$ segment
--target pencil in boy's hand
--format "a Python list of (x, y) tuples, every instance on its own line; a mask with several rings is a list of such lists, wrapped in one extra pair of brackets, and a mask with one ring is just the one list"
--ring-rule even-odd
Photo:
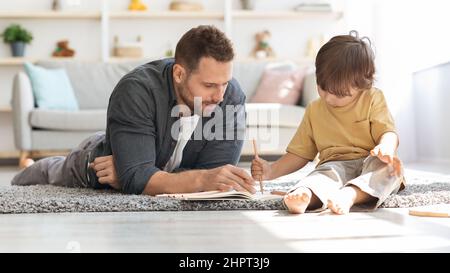
[[(253, 147), (256, 160), (258, 158), (258, 154), (257, 149), (256, 141), (257, 140), (253, 139)], [(260, 186), (260, 190), (263, 195), (264, 190), (263, 188), (263, 184), (261, 178), (260, 178), (259, 182)]]

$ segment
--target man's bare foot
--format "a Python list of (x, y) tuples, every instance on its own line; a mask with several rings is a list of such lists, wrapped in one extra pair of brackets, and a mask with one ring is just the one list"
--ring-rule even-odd
[(19, 167), (22, 169), (27, 168), (35, 163), (35, 161), (34, 160), (30, 158), (26, 158), (26, 159), (20, 161)]
[(284, 201), (287, 207), (289, 212), (295, 214), (301, 214), (305, 212), (311, 200), (312, 191), (307, 188), (301, 187), (290, 193), (284, 197)]
[(335, 195), (334, 195), (328, 199), (327, 207), (333, 212), (340, 215), (349, 213), (350, 209), (354, 204), (356, 194), (355, 190), (351, 187), (345, 187), (342, 189), (337, 191)]

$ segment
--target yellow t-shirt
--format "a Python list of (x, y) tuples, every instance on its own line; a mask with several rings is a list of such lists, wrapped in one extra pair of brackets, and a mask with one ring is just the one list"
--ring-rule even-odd
[(379, 142), (382, 135), (387, 132), (395, 132), (395, 128), (394, 121), (388, 109), (383, 93), (379, 89), (373, 88), (369, 90), (362, 91), (352, 103), (343, 107), (333, 107), (328, 105), (325, 101), (320, 98), (310, 103), (307, 107), (302, 121), (296, 133), (287, 148), (287, 152), (294, 154), (309, 160), (313, 160), (319, 152), (319, 165), (327, 161), (344, 160), (349, 160), (361, 158), (368, 156), (370, 152)]

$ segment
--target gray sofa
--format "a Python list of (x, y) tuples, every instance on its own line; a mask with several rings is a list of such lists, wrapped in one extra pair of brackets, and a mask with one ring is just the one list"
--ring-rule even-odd
[[(109, 97), (114, 87), (121, 77), (143, 62), (113, 63), (102, 63), (63, 61), (41, 61), (36, 64), (48, 68), (62, 67), (66, 69), (80, 107), (80, 111), (72, 112), (39, 109), (35, 107), (35, 102), (29, 78), (24, 72), (19, 72), (14, 78), (12, 99), (14, 135), (16, 148), (21, 151), (21, 159), (26, 158), (32, 151), (51, 151), (68, 150), (78, 145), (82, 140), (95, 132), (105, 130), (106, 126), (106, 111)], [(254, 138), (258, 139), (260, 154), (273, 155), (283, 154), (289, 141), (294, 134), (302, 118), (306, 104), (317, 97), (314, 74), (311, 70), (305, 78), (302, 99), (299, 106), (272, 104), (259, 104), (247, 103), (248, 127), (246, 140), (242, 151), (242, 155), (251, 155), (253, 151), (250, 139)], [(240, 83), (249, 100), (257, 86), (263, 71), (267, 63), (261, 62), (236, 62), (234, 66), (234, 75)], [(285, 69), (284, 65), (279, 69)]]

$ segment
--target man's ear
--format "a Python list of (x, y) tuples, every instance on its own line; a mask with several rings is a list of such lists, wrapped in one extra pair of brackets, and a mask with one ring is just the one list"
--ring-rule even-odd
[(179, 64), (174, 64), (173, 71), (173, 78), (175, 82), (179, 84), (183, 81), (185, 76), (186, 76), (186, 70)]

